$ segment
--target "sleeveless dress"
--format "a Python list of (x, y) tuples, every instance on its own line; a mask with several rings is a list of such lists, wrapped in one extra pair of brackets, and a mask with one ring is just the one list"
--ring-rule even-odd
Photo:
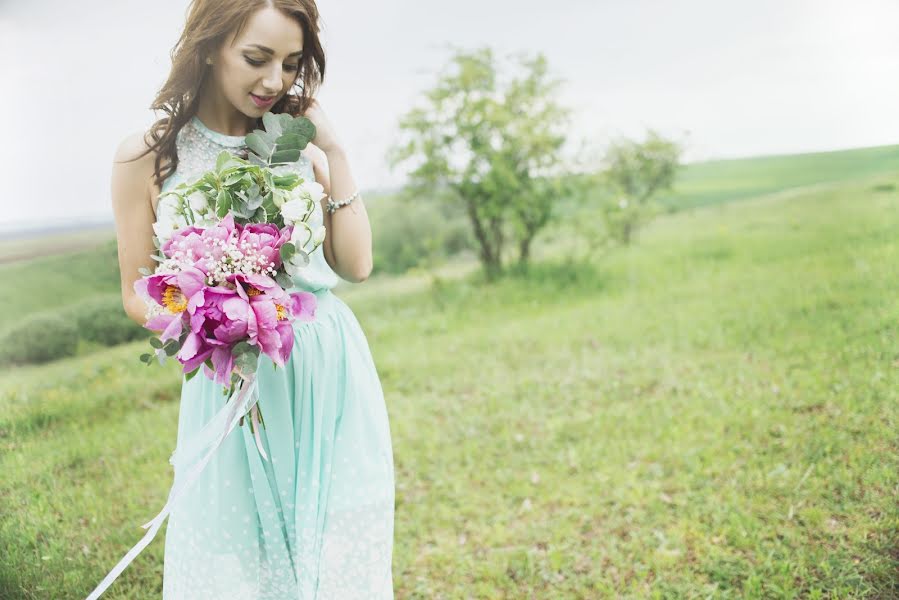
[[(312, 254), (309, 266), (291, 289), (314, 292), (318, 302), (314, 321), (294, 323), (294, 343), (291, 356), (282, 369), (262, 354), (257, 374), (260, 407), (266, 423), (260, 434), (269, 461), (263, 460), (247, 424), (235, 428), (185, 495), (173, 507), (167, 524), (164, 551), (163, 600), (332, 600), (393, 598), (392, 567), (394, 512), (394, 466), (388, 418), (380, 382), (365, 335), (350, 308), (331, 290), (339, 281), (319, 246)], [(162, 193), (214, 166), (216, 157), (224, 148), (236, 152), (243, 144), (244, 137), (226, 135), (207, 128), (196, 116), (178, 132), (178, 169), (163, 182)], [(182, 381), (176, 451), (183, 446), (221, 409), (227, 399), (222, 388), (200, 372), (189, 381)], [(154, 230), (170, 229), (178, 220), (160, 200)], [(314, 179), (311, 160), (304, 154), (292, 165), (303, 178)], [(318, 201), (310, 222), (313, 227), (322, 223), (322, 208)], [(175, 480), (184, 475), (173, 461)]]

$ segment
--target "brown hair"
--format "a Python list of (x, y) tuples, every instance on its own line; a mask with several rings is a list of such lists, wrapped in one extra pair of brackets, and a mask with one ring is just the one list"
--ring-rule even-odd
[[(303, 29), (303, 52), (297, 77), (292, 87), (296, 94), (287, 93), (271, 107), (270, 112), (300, 116), (308, 108), (313, 95), (323, 81), (325, 72), (325, 56), (319, 37), (319, 14), (314, 0), (192, 0), (181, 36), (171, 51), (172, 67), (167, 80), (158, 93), (150, 108), (155, 111), (161, 110), (168, 115), (156, 121), (148, 131), (154, 142), (139, 157), (158, 149), (154, 170), (155, 184), (160, 187), (163, 180), (174, 172), (178, 164), (176, 137), (181, 128), (197, 113), (199, 90), (209, 74), (205, 60), (224, 43), (230, 33), (236, 29), (235, 38), (242, 31), (251, 15), (262, 8), (271, 7), (296, 20)], [(255, 128), (262, 128), (261, 119), (257, 119)], [(160, 167), (164, 158), (169, 161), (165, 168)]]

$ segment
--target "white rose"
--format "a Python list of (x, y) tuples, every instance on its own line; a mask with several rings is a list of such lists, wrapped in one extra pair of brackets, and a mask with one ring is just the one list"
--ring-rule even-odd
[(208, 200), (205, 194), (199, 191), (195, 191), (187, 198), (190, 208), (197, 213), (204, 213), (208, 208)]
[(298, 198), (293, 198), (281, 205), (280, 210), (282, 216), (286, 224), (291, 225), (297, 222), (304, 220), (308, 212), (308, 206), (305, 200)]

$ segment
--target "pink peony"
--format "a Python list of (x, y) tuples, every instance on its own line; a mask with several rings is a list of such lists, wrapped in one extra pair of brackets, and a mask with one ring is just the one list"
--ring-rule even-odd
[(290, 239), (292, 228), (286, 226), (280, 229), (272, 223), (251, 223), (244, 226), (242, 230), (238, 235), (238, 246), (242, 247), (246, 243), (265, 258), (265, 266), (270, 267), (270, 263), (274, 263), (273, 268), (277, 269), (281, 266), (280, 247)]

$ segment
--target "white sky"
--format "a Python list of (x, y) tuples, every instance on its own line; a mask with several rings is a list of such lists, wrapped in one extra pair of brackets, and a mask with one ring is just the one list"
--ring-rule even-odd
[[(647, 126), (677, 136), (689, 131), (690, 159), (796, 152), (899, 143), (899, 2), (893, 0), (558, 0), (553, 3), (533, 0), (320, 0), (328, 71), (319, 99), (347, 148), (356, 178), (363, 189), (402, 184), (403, 173), (388, 170), (384, 153), (397, 134), (397, 118), (412, 106), (447, 58), (446, 42), (469, 48), (489, 44), (499, 51), (543, 51), (554, 73), (566, 80), (560, 99), (575, 110), (574, 136), (588, 138), (600, 145), (614, 135), (640, 135)], [(123, 136), (146, 127), (155, 119), (148, 106), (167, 75), (170, 49), (178, 37), (188, 3), (184, 0), (79, 0), (0, 0), (0, 112), (9, 134), (0, 148), (2, 182), (0, 228), (26, 222), (110, 218), (109, 175), (113, 151)]]

